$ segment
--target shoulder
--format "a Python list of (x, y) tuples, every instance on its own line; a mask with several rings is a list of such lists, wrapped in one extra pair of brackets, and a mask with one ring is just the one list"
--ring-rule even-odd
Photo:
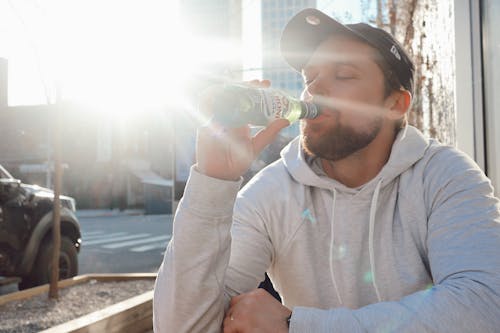
[(488, 197), (493, 196), (493, 189), (489, 180), (484, 173), (479, 167), (468, 155), (452, 146), (444, 145), (436, 141), (431, 139), (421, 158), (410, 168), (401, 175), (399, 191), (401, 196), (405, 199), (409, 200), (411, 207), (421, 205), (428, 215), (438, 206), (442, 203), (451, 198), (456, 198), (464, 196), (469, 197)]
[(440, 144), (436, 142), (432, 142), (422, 160), (424, 183), (434, 184), (442, 186), (454, 179), (460, 178), (467, 183), (488, 181), (487, 177), (473, 159), (463, 152), (453, 147)]
[(464, 203), (469, 202), (483, 198), (489, 201), (494, 195), (494, 191), (490, 181), (473, 159), (463, 152), (453, 147), (443, 145), (433, 142), (430, 146), (422, 161), (422, 180), (424, 191), (424, 196), (427, 207), (433, 209), (442, 204), (448, 203), (453, 199)]

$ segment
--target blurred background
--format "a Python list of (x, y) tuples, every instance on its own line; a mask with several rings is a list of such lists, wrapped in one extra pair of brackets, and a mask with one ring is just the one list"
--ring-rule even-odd
[[(395, 35), (408, 50), (417, 65), (416, 95), (409, 121), (425, 133), (445, 143), (457, 146), (469, 154), (492, 179), (496, 188), (500, 188), (500, 115), (493, 110), (499, 109), (500, 68), (497, 61), (500, 51), (500, 36), (494, 25), (500, 18), (500, 2), (492, 0), (228, 0), (193, 0), (173, 1), (145, 0), (0, 0), (0, 164), (24, 182), (52, 188), (54, 167), (53, 138), (55, 117), (59, 113), (62, 120), (63, 193), (76, 199), (78, 209), (141, 209), (147, 214), (171, 214), (182, 195), (190, 167), (193, 163), (196, 127), (205, 121), (196, 110), (197, 97), (204, 88), (215, 83), (264, 78), (271, 80), (272, 85), (299, 97), (303, 85), (300, 75), (287, 67), (279, 53), (279, 38), (285, 23), (302, 8), (316, 7), (345, 23), (364, 21), (383, 28)], [(299, 132), (295, 125), (283, 130), (276, 142), (265, 150), (246, 175), (248, 179), (261, 168), (279, 157), (279, 150)]]

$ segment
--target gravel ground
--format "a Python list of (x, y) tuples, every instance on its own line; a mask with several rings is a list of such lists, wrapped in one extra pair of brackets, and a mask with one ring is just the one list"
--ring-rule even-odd
[(32, 298), (24, 300), (10, 302), (0, 307), (0, 333), (26, 333), (37, 332), (104, 308), (108, 306), (126, 299), (143, 293), (153, 289), (154, 285), (154, 280), (138, 280), (114, 282), (100, 282), (93, 279), (88, 282), (60, 289), (59, 292), (59, 300), (52, 300), (48, 299), (48, 293), (46, 292)]

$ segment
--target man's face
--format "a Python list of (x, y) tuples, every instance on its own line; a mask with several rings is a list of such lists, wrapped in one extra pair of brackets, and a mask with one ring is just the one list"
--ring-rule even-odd
[(303, 145), (307, 152), (315, 156), (334, 161), (342, 159), (368, 146), (379, 132), (384, 122), (384, 103), (386, 99), (384, 95), (384, 75), (375, 60), (379, 53), (369, 45), (355, 39), (344, 36), (334, 36), (320, 44), (305, 67), (302, 72), (305, 84), (305, 88), (302, 95), (303, 99), (307, 100), (313, 98), (319, 102), (323, 102), (328, 105), (319, 117), (302, 121), (301, 129)]

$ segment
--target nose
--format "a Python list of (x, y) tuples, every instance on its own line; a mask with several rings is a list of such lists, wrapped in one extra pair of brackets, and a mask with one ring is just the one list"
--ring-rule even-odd
[(302, 100), (313, 103), (321, 107), (321, 109), (332, 109), (332, 110), (336, 108), (336, 101), (334, 104), (335, 96), (338, 95), (335, 90), (336, 83), (334, 77), (331, 72), (326, 70), (321, 72), (316, 76), (311, 79), (301, 94)]
[(302, 95), (305, 101), (311, 101), (313, 98), (313, 96), (327, 96), (328, 92), (327, 84), (325, 81), (324, 75), (319, 74), (312, 82), (311, 82), (307, 85), (302, 93)]
[(308, 102), (312, 102), (313, 96), (308, 89), (308, 87), (305, 87), (302, 91), (300, 97), (301, 100)]

